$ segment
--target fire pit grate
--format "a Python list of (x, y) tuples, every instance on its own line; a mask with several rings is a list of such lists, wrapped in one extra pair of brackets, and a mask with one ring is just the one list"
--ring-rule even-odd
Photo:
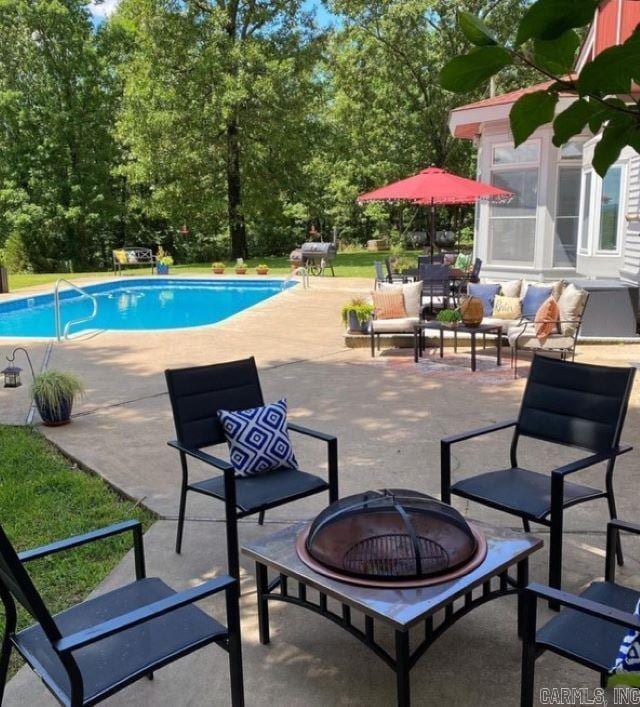
[(346, 554), (343, 561), (345, 570), (360, 575), (375, 575), (381, 577), (395, 577), (419, 574), (416, 564), (417, 556), (423, 571), (430, 573), (442, 572), (449, 567), (449, 555), (441, 545), (424, 537), (417, 537), (419, 553), (416, 552), (412, 536), (405, 534), (388, 534), (365, 539), (352, 546)]

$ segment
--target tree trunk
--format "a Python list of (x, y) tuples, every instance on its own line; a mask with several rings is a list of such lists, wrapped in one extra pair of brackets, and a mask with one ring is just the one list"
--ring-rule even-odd
[(229, 234), (231, 238), (231, 258), (249, 258), (249, 253), (247, 246), (247, 233), (242, 206), (242, 184), (240, 174), (240, 143), (238, 137), (238, 123), (233, 119), (227, 126), (227, 190), (229, 225)]

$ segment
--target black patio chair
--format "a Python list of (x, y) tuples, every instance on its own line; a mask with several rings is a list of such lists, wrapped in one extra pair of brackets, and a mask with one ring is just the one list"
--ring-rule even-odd
[[(627, 629), (640, 630), (640, 620), (634, 613), (640, 592), (615, 582), (615, 548), (619, 531), (640, 534), (640, 525), (615, 520), (608, 523), (605, 568), (605, 581), (594, 582), (578, 596), (534, 583), (530, 584), (519, 596), (519, 614), (522, 618), (523, 640), (521, 698), (521, 707), (531, 707), (534, 703), (535, 662), (538, 657), (548, 650), (600, 673), (600, 685), (605, 688), (609, 672), (614, 664)], [(562, 606), (561, 611), (537, 631), (537, 602), (539, 598)]]
[(385, 267), (381, 261), (374, 261), (375, 276), (374, 285), (374, 290), (377, 290), (380, 284), (388, 283), (388, 275), (385, 274)]
[[(258, 513), (262, 525), (265, 511), (314, 494), (328, 491), (330, 503), (338, 499), (338, 462), (336, 437), (289, 422), (289, 431), (312, 437), (327, 443), (328, 481), (307, 472), (285, 468), (249, 477), (237, 478), (230, 463), (204, 452), (204, 448), (227, 442), (217, 415), (218, 409), (239, 410), (263, 406), (264, 401), (254, 358), (225, 363), (165, 371), (178, 441), (167, 442), (179, 452), (182, 474), (176, 547), (176, 552), (181, 553), (187, 492), (191, 491), (224, 501), (225, 507), (228, 565), (228, 573), (235, 578), (239, 578), (238, 519)], [(220, 476), (194, 482), (189, 482), (187, 457), (194, 458), (223, 472)]]
[(390, 259), (386, 257), (385, 262), (385, 266), (387, 275), (386, 280), (389, 284), (397, 283), (401, 284), (406, 282), (406, 279), (403, 275), (394, 273), (391, 264)]
[[(606, 498), (611, 519), (617, 518), (613, 484), (613, 473), (617, 457), (633, 448), (619, 443), (635, 372), (634, 368), (619, 368), (568, 362), (537, 355), (533, 359), (518, 418), (474, 431), (451, 436), (441, 440), (441, 486), (442, 500), (449, 504), (453, 494), (520, 517), (527, 533), (532, 521), (550, 527), (549, 584), (554, 588), (561, 589), (562, 565), (563, 509), (599, 498)], [(451, 445), (509, 427), (514, 427), (510, 451), (510, 468), (479, 474), (451, 485)], [(519, 437), (527, 437), (591, 452), (590, 456), (554, 469), (550, 475), (518, 467), (517, 450)], [(605, 490), (568, 482), (567, 476), (602, 462), (606, 463)], [(616, 552), (620, 563), (624, 562), (619, 541)]]
[(418, 278), (423, 284), (422, 295), (423, 299), (427, 299), (429, 303), (428, 308), (432, 314), (434, 311), (434, 304), (437, 297), (440, 301), (442, 309), (448, 308), (449, 299), (452, 295), (450, 285), (450, 276), (451, 270), (450, 266), (441, 264), (421, 263), (418, 267)]
[[(108, 527), (17, 554), (0, 526), (0, 595), (5, 611), (5, 627), (0, 658), (0, 704), (3, 698), (11, 650), (15, 648), (61, 704), (73, 707), (96, 704), (145, 676), (152, 678), (154, 671), (214, 642), (229, 653), (232, 705), (240, 707), (244, 704), (238, 594), (238, 582), (229, 576), (222, 576), (177, 593), (160, 579), (146, 577), (141, 524), (137, 521), (126, 521)], [(133, 533), (136, 581), (74, 606), (54, 616), (50, 613), (24, 566), (27, 562), (128, 531)], [(227, 628), (192, 604), (224, 590), (226, 594)], [(16, 633), (16, 602), (23, 606), (36, 623)]]

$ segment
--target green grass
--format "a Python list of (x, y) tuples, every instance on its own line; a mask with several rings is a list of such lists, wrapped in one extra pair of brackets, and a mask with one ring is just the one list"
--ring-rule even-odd
[[(374, 261), (383, 260), (389, 256), (389, 252), (375, 253), (364, 252), (340, 253), (334, 262), (336, 277), (360, 277), (374, 279)], [(9, 275), (9, 289), (14, 290), (52, 283), (61, 277), (72, 279), (82, 277), (107, 277), (112, 276), (112, 272), (61, 273), (18, 273)], [(247, 275), (255, 275), (255, 267), (259, 264), (266, 263), (270, 269), (270, 274), (277, 275), (290, 273), (289, 260), (287, 256), (282, 257), (271, 257), (253, 258), (246, 261), (248, 268)], [(170, 273), (183, 275), (194, 274), (211, 273), (211, 263), (195, 263), (183, 265), (175, 265), (170, 268)], [(146, 275), (150, 274), (150, 269), (139, 267), (125, 270), (124, 275)], [(226, 274), (233, 274), (233, 261), (229, 261)], [(405, 254), (414, 257), (418, 256), (418, 251), (413, 251)]]
[[(0, 426), (0, 517), (3, 528), (18, 551), (23, 550), (131, 518), (139, 518), (147, 528), (155, 518), (151, 513), (120, 497), (98, 477), (78, 469), (32, 428)], [(127, 533), (32, 562), (27, 565), (28, 571), (50, 610), (55, 613), (83, 599), (108, 574), (131, 547), (131, 534)], [(20, 608), (17, 627), (21, 628), (33, 622), (27, 612)], [(19, 660), (14, 654), (11, 667), (12, 674), (19, 666)], [(4, 616), (0, 614), (0, 630), (4, 630)]]

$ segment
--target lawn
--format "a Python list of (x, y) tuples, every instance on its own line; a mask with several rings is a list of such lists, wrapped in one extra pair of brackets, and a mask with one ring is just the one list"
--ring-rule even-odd
[[(373, 279), (374, 275), (374, 261), (388, 257), (390, 253), (372, 253), (364, 251), (351, 253), (340, 253), (334, 262), (336, 277), (358, 277)], [(111, 271), (103, 272), (69, 273), (17, 273), (9, 275), (9, 283), (11, 291), (51, 283), (62, 277), (70, 279), (82, 277), (108, 277), (114, 275)], [(287, 256), (282, 257), (267, 257), (251, 259), (246, 262), (249, 268), (247, 275), (255, 275), (255, 266), (265, 262), (270, 268), (270, 274), (279, 275), (290, 273), (289, 260)], [(199, 263), (184, 265), (175, 265), (171, 267), (171, 274), (177, 274), (181, 275), (211, 273), (211, 264)], [(125, 275), (149, 275), (149, 268), (133, 268), (125, 271)], [(414, 251), (404, 254), (410, 257), (417, 257), (419, 251)], [(227, 273), (233, 274), (233, 268), (229, 267)]]
[[(4, 530), (18, 551), (37, 546), (126, 519), (138, 518), (147, 528), (154, 519), (153, 514), (120, 497), (98, 477), (78, 469), (37, 432), (30, 428), (0, 426), (0, 516)], [(34, 582), (52, 612), (57, 612), (83, 599), (113, 568), (131, 547), (131, 533), (95, 542), (83, 547), (31, 562), (27, 566)], [(19, 629), (33, 622), (22, 608), (18, 616)], [(14, 654), (11, 667), (12, 674), (20, 666), (20, 660)], [(4, 631), (4, 616), (0, 615), (0, 629)]]

